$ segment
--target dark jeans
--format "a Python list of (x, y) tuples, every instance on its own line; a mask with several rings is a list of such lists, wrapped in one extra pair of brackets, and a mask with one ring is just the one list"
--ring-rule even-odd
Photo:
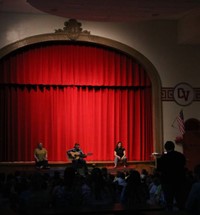
[(123, 165), (127, 166), (127, 158), (125, 157), (121, 160), (120, 160), (116, 157), (115, 156), (114, 163), (116, 167), (118, 163), (121, 162), (123, 163)]
[(39, 168), (46, 168), (50, 165), (48, 165), (48, 160), (45, 160), (41, 161), (36, 161), (36, 167)]

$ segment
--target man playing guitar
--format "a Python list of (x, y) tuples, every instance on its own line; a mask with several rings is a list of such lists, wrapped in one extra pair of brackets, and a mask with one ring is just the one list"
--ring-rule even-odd
[(86, 154), (85, 155), (81, 149), (80, 150), (80, 145), (79, 143), (75, 143), (74, 148), (71, 149), (67, 151), (67, 155), (70, 160), (72, 160), (72, 164), (75, 170), (77, 171), (79, 166), (81, 165), (84, 169), (84, 173), (87, 174), (88, 172), (88, 170), (86, 162), (84, 159), (84, 158), (88, 157), (86, 156), (91, 154), (90, 153)]

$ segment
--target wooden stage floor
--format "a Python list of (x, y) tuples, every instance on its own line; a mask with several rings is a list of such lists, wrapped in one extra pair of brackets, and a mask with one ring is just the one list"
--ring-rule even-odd
[[(50, 168), (51, 169), (45, 169), (39, 170), (35, 168), (35, 164), (34, 161), (30, 161), (32, 162), (0, 162), (0, 173), (5, 173), (7, 174), (14, 173), (17, 171), (23, 172), (30, 173), (37, 171), (39, 171), (50, 174), (50, 175), (54, 174), (55, 171), (59, 171), (60, 173), (64, 173), (65, 168), (71, 165), (71, 162), (49, 162)], [(117, 167), (118, 168), (114, 168), (114, 163), (111, 161), (91, 161), (93, 162), (88, 161), (87, 163), (89, 171), (96, 167), (101, 168), (107, 168), (107, 169), (110, 174), (114, 174), (114, 175), (119, 171), (127, 172), (132, 169), (138, 170), (140, 173), (142, 169), (146, 169), (150, 174), (152, 173), (155, 167), (155, 161), (130, 161), (129, 160), (128, 165), (125, 169), (122, 164)]]

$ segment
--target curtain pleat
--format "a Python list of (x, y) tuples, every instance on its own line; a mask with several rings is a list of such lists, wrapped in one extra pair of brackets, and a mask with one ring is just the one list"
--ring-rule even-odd
[(145, 71), (140, 64), (136, 62), (133, 58), (119, 51), (108, 48), (83, 44), (61, 44), (39, 44), (32, 47), (21, 49), (1, 59), (0, 66), (0, 161), (29, 161), (33, 160), (33, 152), (38, 142), (42, 142), (48, 151), (48, 156), (50, 161), (67, 161), (66, 150), (73, 147), (75, 142), (79, 142), (84, 152), (92, 152), (93, 154), (86, 159), (90, 161), (108, 161), (114, 158), (113, 152), (117, 141), (122, 141), (127, 152), (128, 160), (150, 160), (153, 149), (152, 118), (152, 102), (151, 83)]

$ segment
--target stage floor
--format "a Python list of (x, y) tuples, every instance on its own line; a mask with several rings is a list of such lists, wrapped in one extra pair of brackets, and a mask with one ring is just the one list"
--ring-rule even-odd
[[(14, 173), (17, 171), (29, 173), (36, 172), (49, 173), (47, 174), (53, 175), (56, 170), (62, 174), (63, 174), (66, 167), (71, 166), (71, 162), (49, 162), (50, 168), (51, 169), (36, 169), (35, 167), (35, 163), (33, 162), (0, 162), (0, 173), (2, 173), (2, 172), (7, 174)], [(137, 161), (130, 161), (128, 162), (128, 166), (126, 168), (122, 165), (120, 165), (116, 168), (114, 168), (114, 163), (111, 161), (107, 161), (109, 162), (104, 161), (100, 162), (101, 161), (96, 162), (92, 161), (94, 162), (87, 162), (89, 172), (90, 171), (95, 167), (102, 168), (107, 168), (108, 172), (115, 175), (118, 171), (128, 172), (132, 169), (138, 170), (140, 173), (142, 169), (146, 169), (150, 174), (154, 171), (155, 167), (155, 162), (153, 161), (141, 161), (143, 162)]]

